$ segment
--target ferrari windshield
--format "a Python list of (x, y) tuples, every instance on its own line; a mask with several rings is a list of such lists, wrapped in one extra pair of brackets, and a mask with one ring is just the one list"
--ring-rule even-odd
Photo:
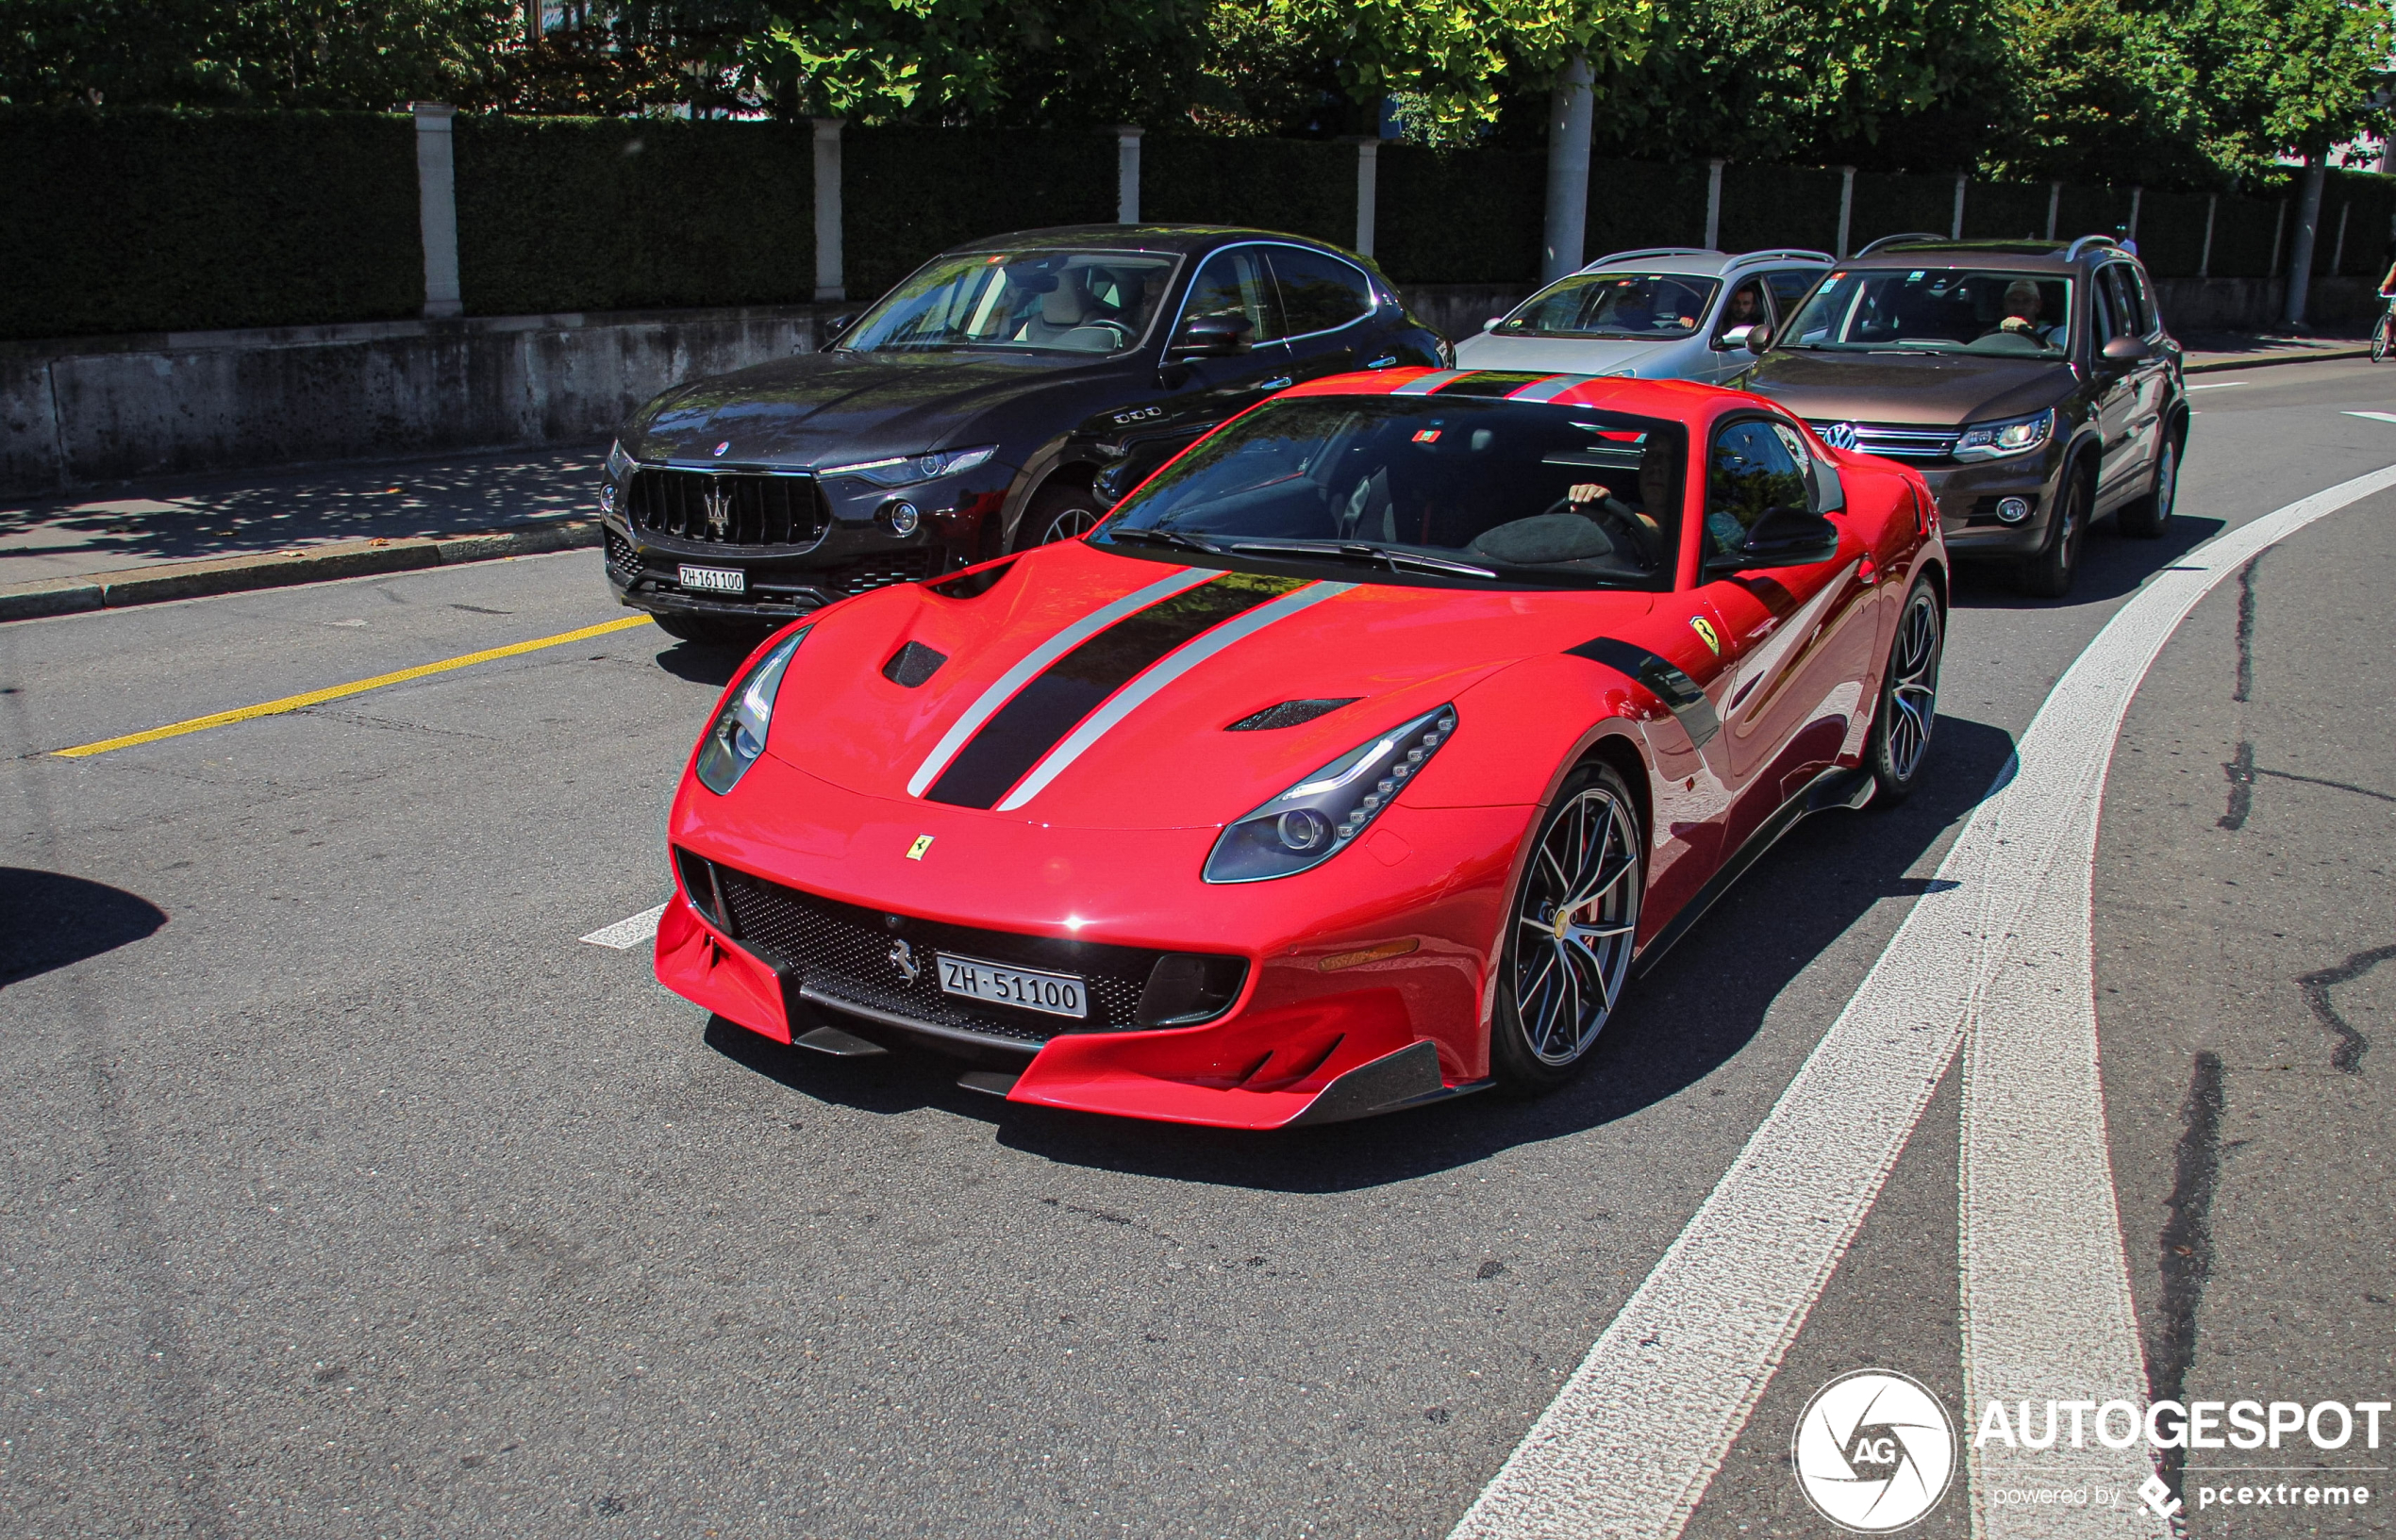
[(1620, 339), (1668, 339), (1691, 336), (1703, 320), (1720, 284), (1713, 278), (1692, 275), (1605, 272), (1572, 274), (1535, 296), (1495, 329), (1498, 334)]
[(1470, 581), (1667, 588), (1672, 583), (1678, 538), (1685, 432), (1678, 423), (1567, 406), (1483, 397), (1298, 397), (1269, 402), (1207, 438), (1140, 488), (1094, 537), (1110, 545), (1181, 547), (1238, 558), (1448, 575)]
[(1963, 268), (1932, 267), (1833, 273), (1783, 334), (1779, 346), (1840, 351), (1961, 352), (2051, 356), (2062, 355), (2069, 346), (2072, 282), (2068, 277)]
[(1050, 250), (957, 257), (936, 261), (916, 273), (866, 314), (838, 346), (845, 353), (916, 352), (962, 348), (1104, 354), (1130, 349), (1144, 336), (1163, 300), (1178, 257), (1161, 253)]

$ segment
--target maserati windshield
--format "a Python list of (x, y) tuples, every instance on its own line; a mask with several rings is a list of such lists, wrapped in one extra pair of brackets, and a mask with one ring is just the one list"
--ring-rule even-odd
[(1606, 273), (1572, 274), (1537, 295), (1495, 329), (1498, 334), (1645, 339), (1667, 339), (1690, 336), (1700, 324), (1720, 284), (1715, 279), (1692, 275)]
[(1303, 397), (1269, 402), (1206, 439), (1144, 485), (1103, 525), (1094, 539), (1133, 549), (1206, 551), (1223, 556), (1542, 586), (1670, 588), (1677, 550), (1685, 431), (1676, 423), (1567, 406), (1484, 398)]
[(1961, 352), (2054, 356), (2069, 348), (2072, 279), (1962, 267), (1834, 272), (1786, 330), (1779, 346), (1844, 351)]
[(1167, 291), (1178, 257), (1159, 253), (1052, 250), (957, 257), (935, 262), (915, 273), (865, 315), (838, 346), (850, 353), (916, 352), (962, 348), (1104, 354), (1130, 349), (1145, 335)]

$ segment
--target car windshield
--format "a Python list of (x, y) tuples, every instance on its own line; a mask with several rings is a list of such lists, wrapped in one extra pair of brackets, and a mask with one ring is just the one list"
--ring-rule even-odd
[(1131, 348), (1144, 336), (1163, 300), (1178, 257), (1165, 253), (1047, 250), (957, 257), (937, 260), (915, 273), (865, 315), (838, 346), (842, 352), (889, 353), (966, 348), (1105, 354)]
[(1537, 294), (1496, 328), (1498, 334), (1622, 339), (1667, 339), (1690, 336), (1702, 322), (1720, 285), (1716, 279), (1691, 275), (1610, 272), (1572, 274)]
[(1106, 544), (1200, 549), (1224, 557), (1446, 575), (1475, 582), (1541, 586), (1669, 588), (1678, 547), (1685, 432), (1678, 423), (1567, 406), (1491, 398), (1299, 397), (1270, 402), (1207, 438), (1137, 490), (1094, 537)]
[(1833, 273), (1783, 334), (1778, 346), (1853, 351), (1960, 352), (2056, 356), (2069, 350), (2072, 281), (2065, 277), (1966, 268), (1929, 267)]

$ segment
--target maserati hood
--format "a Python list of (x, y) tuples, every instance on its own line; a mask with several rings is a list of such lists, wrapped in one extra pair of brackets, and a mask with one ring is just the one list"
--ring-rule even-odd
[(865, 356), (832, 352), (793, 356), (691, 383), (658, 397), (635, 417), (625, 435), (626, 447), (641, 459), (724, 459), (727, 462), (807, 465), (964, 446), (974, 437), (978, 419), (1027, 393), (1054, 389), (1093, 371), (1089, 364), (1056, 355), (935, 352)]
[(1646, 593), (1543, 593), (1262, 576), (1132, 558), (1073, 541), (1040, 549), (964, 579), (885, 588), (835, 607), (815, 623), (784, 678), (768, 741), (769, 753), (845, 790), (896, 802), (918, 800), (1037, 824), (1123, 830), (1211, 826), (1232, 821), (1363, 741), (1446, 702), (1459, 702), (1460, 735), (1475, 730), (1468, 691), (1513, 661), (1565, 650), (1653, 606)]

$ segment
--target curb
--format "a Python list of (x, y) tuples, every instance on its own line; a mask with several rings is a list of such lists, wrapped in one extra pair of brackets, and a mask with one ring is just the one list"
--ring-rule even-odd
[(50, 578), (0, 587), (0, 622), (487, 560), (599, 545), (601, 526), (596, 519), (572, 519), (449, 537), (382, 538), (340, 542), (302, 550), (167, 564), (83, 577)]
[(2370, 349), (2367, 344), (2351, 348), (2295, 353), (2280, 353), (2242, 359), (2221, 359), (2183, 365), (2183, 374), (2235, 371), (2260, 367), (2370, 357)]

